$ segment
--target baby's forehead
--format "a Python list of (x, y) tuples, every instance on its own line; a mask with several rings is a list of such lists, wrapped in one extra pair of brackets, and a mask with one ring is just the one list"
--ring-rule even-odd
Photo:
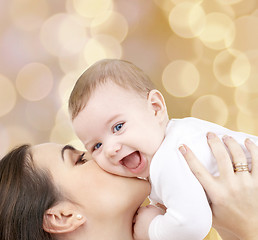
[[(100, 92), (101, 88), (104, 92), (107, 91), (108, 91), (112, 93), (115, 93), (120, 96), (118, 97), (122, 97), (124, 98), (133, 96), (139, 98), (139, 97), (144, 98), (146, 98), (148, 95), (148, 91), (143, 91), (142, 89), (138, 89), (138, 88), (132, 85), (124, 84), (119, 84), (115, 82), (106, 82), (108, 83), (104, 84), (97, 89), (96, 88), (96, 92), (98, 89)], [(121, 93), (122, 92), (121, 96), (119, 93)], [(114, 96), (116, 96), (115, 94)]]
[(96, 86), (89, 96), (88, 101), (97, 97), (100, 98), (105, 99), (105, 96), (111, 95), (111, 97), (121, 97), (125, 98), (129, 96), (130, 95), (140, 95), (133, 87), (125, 85), (121, 85), (115, 82), (109, 81), (104, 83), (103, 83)]

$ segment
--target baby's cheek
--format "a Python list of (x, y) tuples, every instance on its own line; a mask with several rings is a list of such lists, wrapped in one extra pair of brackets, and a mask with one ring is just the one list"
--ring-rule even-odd
[(105, 171), (108, 173), (119, 175), (121, 175), (115, 171), (117, 171), (117, 170), (115, 166), (113, 166), (113, 164), (108, 161), (110, 160), (106, 159), (103, 160), (95, 159), (96, 163)]
[(156, 141), (153, 143), (153, 152), (152, 150), (153, 155), (156, 153), (159, 148), (161, 144), (163, 139), (159, 138), (158, 140), (158, 138), (154, 140)]
[[(94, 158), (93, 156), (93, 161), (95, 161), (102, 169), (107, 170), (105, 169), (106, 167), (104, 163), (103, 165), (103, 161), (102, 161), (98, 158)], [(106, 161), (107, 161), (107, 160), (106, 159)]]

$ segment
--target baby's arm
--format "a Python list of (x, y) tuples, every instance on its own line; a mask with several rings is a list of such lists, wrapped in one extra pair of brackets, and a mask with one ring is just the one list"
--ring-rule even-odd
[(149, 236), (151, 240), (169, 240), (173, 239), (178, 240), (202, 240), (208, 233), (212, 224), (212, 213), (204, 191), (202, 187), (190, 170), (178, 150), (178, 155), (172, 155), (164, 154), (167, 156), (159, 155), (159, 159), (163, 157), (168, 158), (165, 162), (157, 161), (157, 165), (153, 166), (157, 174), (153, 172), (152, 179), (152, 191), (151, 198), (155, 201), (155, 193), (162, 199), (163, 203), (167, 208), (166, 214), (155, 217), (151, 223), (149, 229)]
[[(209, 231), (211, 227), (210, 217), (204, 216), (201, 213), (198, 217), (188, 218), (190, 217), (184, 219), (178, 218), (174, 214), (172, 209), (168, 208), (166, 214), (156, 216), (151, 223), (149, 229), (149, 234), (150, 240), (186, 240), (190, 239), (201, 240), (205, 238)], [(206, 218), (208, 221), (205, 221)]]
[(149, 226), (151, 222), (155, 217), (159, 215), (163, 215), (165, 212), (166, 211), (162, 209), (154, 206), (153, 205), (149, 205), (145, 207), (140, 207), (137, 212), (135, 219), (134, 230), (134, 240), (148, 240), (149, 238), (148, 229), (149, 231)]

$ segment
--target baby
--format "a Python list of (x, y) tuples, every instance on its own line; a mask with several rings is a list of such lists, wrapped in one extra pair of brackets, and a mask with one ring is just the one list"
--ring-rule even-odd
[(74, 129), (87, 150), (91, 153), (94, 160), (105, 170), (111, 173), (128, 177), (139, 177), (146, 178), (151, 182), (152, 188), (150, 199), (154, 204), (159, 203), (167, 207), (165, 215), (158, 214), (152, 207), (145, 208), (138, 213), (135, 225), (135, 233), (136, 239), (166, 240), (170, 239), (181, 240), (202, 240), (208, 233), (212, 224), (212, 213), (204, 190), (192, 173), (183, 157), (178, 149), (182, 143), (187, 144), (210, 172), (214, 175), (218, 174), (216, 162), (211, 153), (205, 137), (210, 130), (220, 136), (227, 134), (233, 136), (241, 145), (247, 137), (257, 141), (258, 137), (232, 131), (216, 124), (194, 118), (174, 119), (169, 120), (165, 102), (161, 93), (154, 87), (146, 74), (130, 62), (120, 60), (108, 59), (95, 63), (82, 74), (75, 85), (69, 100), (69, 108)]

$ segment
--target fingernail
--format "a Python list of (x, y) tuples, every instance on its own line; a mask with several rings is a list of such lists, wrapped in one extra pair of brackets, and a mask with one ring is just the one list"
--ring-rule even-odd
[(251, 144), (253, 142), (248, 138), (244, 141), (246, 141), (246, 143)]
[(211, 132), (210, 132), (208, 133), (207, 134), (207, 138), (210, 139), (215, 138), (215, 134)]
[(229, 139), (229, 136), (227, 135), (225, 135), (222, 137), (223, 141), (227, 141), (225, 140)]
[(186, 154), (186, 149), (184, 145), (181, 145), (179, 148), (179, 150), (183, 155)]

